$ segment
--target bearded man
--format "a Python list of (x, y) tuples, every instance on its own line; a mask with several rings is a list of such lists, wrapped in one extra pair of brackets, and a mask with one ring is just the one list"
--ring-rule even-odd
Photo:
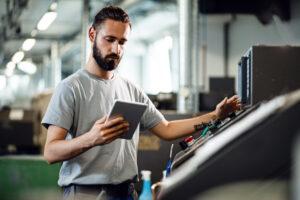
[[(92, 25), (89, 29), (89, 37), (92, 48), (92, 52), (84, 69), (79, 70), (62, 81), (57, 87), (52, 97), (42, 123), (47, 129), (47, 138), (44, 151), (44, 157), (49, 163), (62, 162), (58, 183), (64, 189), (64, 199), (137, 199), (133, 184), (138, 174), (137, 157), (137, 151), (139, 136), (139, 128), (148, 129), (162, 139), (171, 140), (190, 135), (194, 132), (194, 125), (208, 122), (221, 118), (240, 108), (240, 102), (236, 96), (224, 100), (218, 104), (215, 110), (207, 114), (193, 118), (173, 121), (167, 121), (164, 117), (156, 108), (144, 92), (125, 78), (114, 72), (122, 57), (131, 29), (131, 24), (127, 13), (119, 7), (109, 6), (99, 11), (95, 17)], [(148, 105), (139, 125), (130, 141), (119, 137), (129, 129), (130, 124), (121, 116), (105, 121), (115, 99), (126, 101), (144, 103)]]

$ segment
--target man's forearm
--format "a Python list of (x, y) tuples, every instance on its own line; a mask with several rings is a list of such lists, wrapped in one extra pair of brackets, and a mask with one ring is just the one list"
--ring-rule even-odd
[(71, 159), (76, 156), (86, 151), (92, 147), (93, 145), (90, 138), (88, 134), (84, 134), (80, 136), (70, 140), (55, 140), (45, 145), (45, 147), (44, 156), (48, 163), (52, 164), (58, 162)]
[(213, 120), (217, 119), (215, 112), (211, 112), (200, 116), (188, 119), (170, 121), (170, 122), (165, 121), (152, 128), (151, 131), (163, 139), (167, 140), (171, 140), (183, 137), (191, 134), (196, 131), (195, 130), (194, 126), (198, 124), (205, 123), (207, 123)]

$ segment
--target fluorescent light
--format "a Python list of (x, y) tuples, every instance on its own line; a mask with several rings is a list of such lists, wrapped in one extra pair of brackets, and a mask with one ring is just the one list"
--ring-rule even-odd
[(23, 51), (19, 51), (17, 52), (13, 55), (12, 60), (14, 63), (19, 63), (24, 57), (24, 52)]
[(14, 70), (16, 66), (17, 65), (13, 62), (11, 61), (7, 63), (6, 68), (9, 69), (10, 69)]
[(35, 39), (31, 38), (27, 39), (23, 42), (22, 48), (24, 51), (28, 51), (31, 50), (34, 45), (35, 45), (36, 41)]
[(31, 36), (34, 37), (36, 36), (37, 32), (37, 30), (35, 29), (31, 31)]
[(37, 68), (35, 64), (31, 62), (27, 61), (23, 61), (23, 62), (18, 63), (18, 69), (19, 69), (24, 72), (30, 74), (34, 74), (36, 72)]
[(11, 77), (13, 75), (14, 69), (8, 68), (5, 69), (5, 74), (7, 77)]
[(58, 4), (56, 3), (58, 2), (53, 2), (50, 6), (51, 11), (52, 10), (56, 10)]
[(52, 11), (45, 13), (38, 23), (37, 28), (39, 29), (37, 30), (43, 31), (47, 29), (55, 19), (57, 17), (57, 13), (53, 11)]

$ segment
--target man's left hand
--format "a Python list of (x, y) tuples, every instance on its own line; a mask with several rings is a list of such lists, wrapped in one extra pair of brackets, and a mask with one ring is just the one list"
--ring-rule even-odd
[(226, 118), (229, 114), (237, 110), (241, 109), (241, 103), (237, 95), (235, 95), (228, 99), (226, 96), (216, 107), (215, 111), (216, 116), (218, 119), (222, 119)]

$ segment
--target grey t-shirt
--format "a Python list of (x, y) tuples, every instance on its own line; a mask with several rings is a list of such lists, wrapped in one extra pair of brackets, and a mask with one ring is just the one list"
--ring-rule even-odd
[[(163, 115), (157, 110), (146, 94), (133, 84), (115, 73), (112, 79), (107, 80), (101, 79), (91, 74), (83, 69), (77, 70), (77, 72), (65, 79), (57, 86), (48, 106), (46, 113), (43, 118), (42, 123), (47, 129), (49, 125), (54, 125), (69, 130), (65, 140), (68, 140), (77, 137), (89, 131), (97, 120), (108, 114), (112, 106), (115, 99), (136, 102), (140, 102), (149, 104), (141, 120), (140, 124), (142, 129), (148, 129), (153, 127), (164, 119)], [(137, 164), (137, 149), (139, 137), (139, 126), (131, 139), (132, 140), (118, 139), (106, 145), (96, 146), (81, 154), (69, 160), (64, 161), (61, 167), (58, 183), (61, 187), (71, 184), (117, 184), (132, 178), (137, 175), (138, 171)]]

